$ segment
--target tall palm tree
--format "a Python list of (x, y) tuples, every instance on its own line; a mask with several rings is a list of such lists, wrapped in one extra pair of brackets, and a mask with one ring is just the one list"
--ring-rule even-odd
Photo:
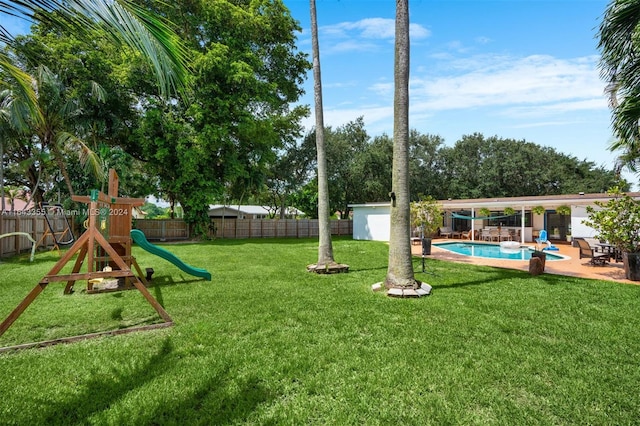
[(612, 123), (617, 140), (608, 147), (613, 151), (621, 150), (622, 154), (619, 160), (633, 171), (640, 157), (640, 14), (640, 0), (612, 0), (606, 9), (599, 30), (599, 42), (598, 46), (601, 51), (600, 70), (607, 83), (607, 90), (612, 110)]
[(324, 129), (322, 95), (321, 74), (320, 65), (317, 23), (316, 4), (315, 0), (310, 0), (313, 66), (314, 82), (315, 128), (317, 159), (318, 197), (319, 241), (318, 260), (316, 264), (308, 265), (307, 269), (312, 272), (325, 273), (342, 272), (348, 270), (348, 266), (334, 261), (331, 236), (327, 166), (324, 139)]
[[(73, 98), (69, 99), (66, 94), (67, 89), (58, 76), (54, 74), (47, 68), (43, 66), (39, 66), (34, 77), (38, 94), (37, 101), (38, 115), (42, 118), (38, 120), (29, 119), (30, 131), (37, 139), (41, 146), (41, 150), (50, 152), (52, 157), (66, 184), (70, 196), (75, 195), (70, 177), (68, 173), (65, 161), (65, 152), (74, 152), (78, 154), (78, 158), (85, 171), (93, 174), (99, 182), (105, 180), (106, 176), (103, 171), (101, 159), (85, 142), (70, 131), (69, 127), (72, 121), (81, 114), (82, 106), (80, 102)], [(102, 101), (106, 95), (100, 86), (94, 83), (90, 95)]]
[[(0, 16), (9, 15), (31, 21), (45, 21), (63, 28), (69, 28), (79, 33), (91, 28), (102, 27), (117, 42), (127, 44), (143, 54), (147, 58), (153, 69), (163, 94), (167, 94), (174, 89), (181, 89), (185, 87), (187, 75), (187, 50), (165, 20), (149, 13), (129, 0), (22, 0), (6, 1), (0, 0)], [(0, 52), (0, 70), (12, 77), (13, 89), (17, 95), (31, 100), (32, 113), (37, 114), (35, 106), (36, 96), (29, 77), (24, 71), (12, 64), (6, 52)], [(0, 23), (0, 41), (10, 46), (14, 40), (12, 36)], [(9, 87), (7, 80), (0, 80), (0, 89)]]
[(430, 293), (431, 287), (416, 280), (414, 276), (410, 240), (410, 203), (409, 180), (409, 66), (410, 62), (409, 23), (409, 13), (408, 0), (396, 0), (395, 43), (394, 76), (394, 118), (392, 180), (389, 252), (389, 261), (385, 284), (387, 295), (397, 297), (419, 297)]

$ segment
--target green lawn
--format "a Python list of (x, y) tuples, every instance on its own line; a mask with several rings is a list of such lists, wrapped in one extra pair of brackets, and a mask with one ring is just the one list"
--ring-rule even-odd
[[(213, 282), (198, 281), (162, 259), (134, 248), (140, 266), (155, 268), (153, 294), (173, 318), (175, 327), (0, 354), (0, 424), (137, 424), (376, 425), (511, 424), (515, 425), (580, 424), (637, 424), (640, 411), (640, 286), (549, 275), (531, 276), (524, 272), (428, 260), (428, 274), (422, 274), (420, 258), (415, 260), (416, 277), (434, 286), (432, 296), (419, 299), (394, 299), (371, 291), (371, 285), (385, 278), (388, 247), (382, 243), (334, 239), (335, 260), (351, 265), (349, 274), (316, 275), (305, 272), (305, 265), (317, 261), (317, 241), (267, 239), (163, 245), (191, 265), (207, 268), (213, 274)], [(159, 322), (157, 315), (137, 291), (87, 295), (79, 282), (73, 295), (62, 295), (63, 283), (52, 283), (0, 339), (3, 346)], [(27, 256), (0, 262), (0, 320), (5, 318), (56, 261), (57, 253), (41, 252), (31, 264)]]

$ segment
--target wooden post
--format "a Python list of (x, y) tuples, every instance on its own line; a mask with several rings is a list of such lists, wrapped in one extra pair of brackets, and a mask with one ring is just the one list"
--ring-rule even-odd
[[(1, 210), (1, 207), (0, 210), (0, 234), (2, 234), (6, 233), (5, 230), (5, 224), (6, 222), (4, 220), (4, 211)], [(3, 245), (0, 239), (0, 259), (2, 258), (4, 254)]]
[(33, 301), (44, 289), (48, 283), (45, 282), (41, 282), (33, 288), (29, 294), (23, 300), (11, 313), (0, 325), (0, 336), (9, 328), (22, 313)]

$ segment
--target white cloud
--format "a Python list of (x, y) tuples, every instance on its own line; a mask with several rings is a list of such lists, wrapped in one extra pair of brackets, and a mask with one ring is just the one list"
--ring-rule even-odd
[(381, 82), (373, 84), (368, 89), (372, 91), (376, 94), (382, 96), (389, 97), (393, 95), (394, 86), (394, 82)]
[(475, 39), (475, 41), (479, 44), (484, 45), (490, 43), (492, 40), (489, 38), (484, 36), (480, 36)]
[(608, 107), (606, 99), (603, 97), (594, 98), (575, 101), (552, 103), (554, 104), (528, 106), (508, 108), (503, 111), (503, 115), (513, 118), (527, 118), (562, 114), (570, 112), (575, 112), (595, 110), (606, 110)]
[[(435, 58), (431, 56), (424, 62), (413, 64), (410, 85), (410, 122), (412, 127), (439, 133), (452, 140), (465, 132), (480, 131), (515, 137), (540, 138), (534, 129), (557, 128), (559, 133), (572, 129), (594, 126), (603, 134), (608, 134), (608, 108), (597, 66), (599, 58), (595, 55), (575, 58), (559, 58), (549, 55), (511, 56), (503, 54), (486, 54), (460, 57), (450, 54)], [(325, 96), (325, 123), (329, 126), (338, 126), (363, 115), (369, 135), (391, 134), (393, 127), (393, 80), (378, 75), (375, 81), (349, 79), (355, 83), (352, 91), (344, 87), (340, 96), (333, 103)], [(549, 144), (552, 140), (546, 137), (542, 141)], [(349, 99), (348, 104), (339, 100)], [(309, 125), (314, 120), (310, 116)], [(562, 147), (561, 140), (556, 145)]]
[[(420, 108), (437, 110), (448, 109), (463, 109), (493, 106), (533, 105), (546, 105), (563, 102), (565, 109), (571, 107), (575, 109), (585, 108), (585, 104), (594, 108), (606, 107), (603, 96), (603, 82), (600, 80), (596, 65), (597, 57), (566, 59), (559, 59), (544, 55), (535, 55), (521, 58), (515, 58), (500, 56), (486, 56), (469, 58), (463, 61), (454, 61), (449, 63), (450, 67), (458, 71), (458, 75), (421, 75), (411, 80), (411, 91), (412, 102)], [(443, 68), (441, 63), (439, 69)]]
[[(321, 27), (320, 30), (323, 35), (340, 38), (352, 37), (356, 37), (368, 39), (394, 39), (395, 35), (395, 23), (394, 19), (378, 18), (368, 18), (353, 22), (345, 22)], [(422, 26), (414, 23), (410, 25), (410, 38), (422, 39), (430, 36), (430, 31)]]

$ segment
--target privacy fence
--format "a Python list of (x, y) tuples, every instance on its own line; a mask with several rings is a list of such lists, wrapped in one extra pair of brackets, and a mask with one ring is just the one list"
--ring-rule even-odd
[[(4, 212), (0, 214), (0, 235), (15, 233), (27, 233), (38, 243), (39, 247), (52, 247), (54, 243), (53, 236), (49, 230), (44, 215), (40, 214), (30, 214), (33, 212), (20, 212), (12, 213)], [(31, 251), (32, 243), (27, 237), (20, 235), (0, 238), (0, 258), (5, 257), (13, 256), (22, 252), (27, 252)], [(67, 227), (67, 221), (65, 217), (60, 215), (50, 215), (49, 219), (54, 232), (62, 234)], [(69, 217), (69, 222), (73, 227), (73, 220)], [(68, 232), (63, 238), (68, 239)], [(76, 229), (73, 234), (77, 236)]]
[[(211, 238), (239, 239), (254, 238), (301, 238), (318, 236), (318, 220), (310, 219), (244, 219), (226, 218), (224, 219), (212, 219), (209, 232)], [(37, 242), (39, 247), (53, 247), (54, 241), (46, 222), (44, 215), (31, 215), (27, 212), (9, 213), (0, 214), (0, 235), (18, 232), (27, 233)], [(189, 239), (191, 236), (188, 225), (181, 219), (168, 219), (164, 220), (146, 219), (135, 219), (133, 227), (142, 231), (149, 240), (156, 241), (172, 241)], [(32, 243), (27, 237), (19, 235), (0, 238), (0, 258), (12, 256), (21, 253), (31, 251)], [(343, 236), (353, 234), (353, 220), (331, 220), (331, 227), (332, 235)], [(60, 233), (67, 228), (64, 216), (48, 216), (54, 232)], [(76, 238), (79, 236), (78, 229), (73, 217), (68, 218)]]
[[(227, 218), (223, 219), (212, 219), (210, 223), (209, 237), (214, 238), (238, 239), (253, 238), (275, 238), (280, 237), (301, 238), (318, 236), (318, 220), (312, 219), (244, 219)], [(182, 220), (172, 220), (136, 219), (133, 227), (142, 231), (149, 240), (164, 241), (186, 239), (191, 237), (187, 224)], [(351, 220), (336, 220), (331, 222), (332, 235), (353, 235), (353, 224)]]

